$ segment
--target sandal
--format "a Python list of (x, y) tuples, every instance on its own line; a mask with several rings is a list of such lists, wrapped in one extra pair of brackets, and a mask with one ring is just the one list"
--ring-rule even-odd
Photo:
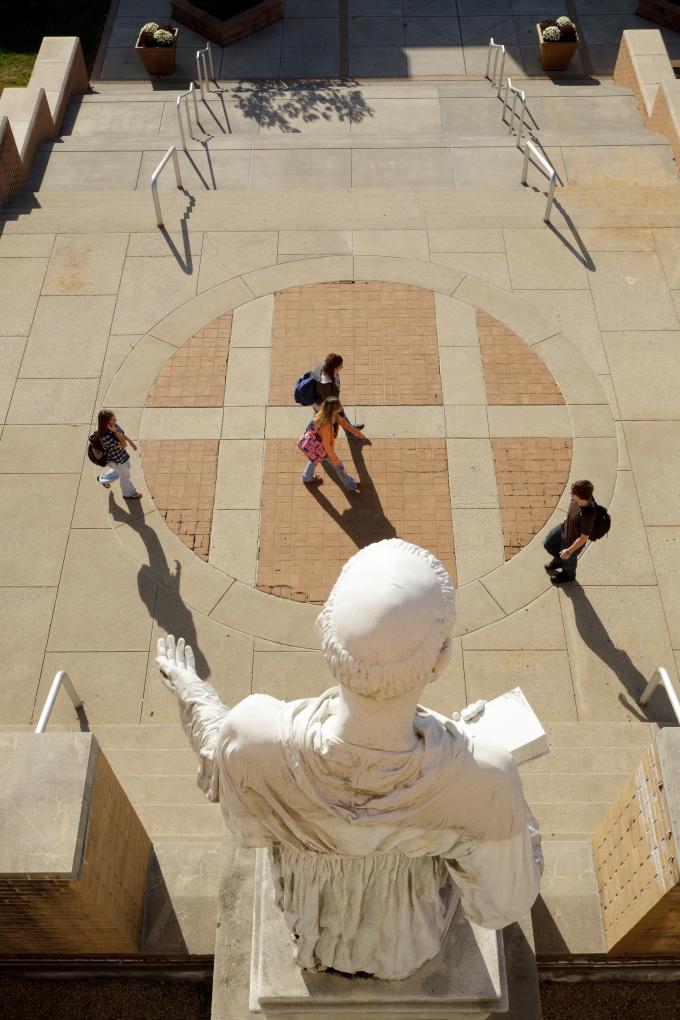
[(97, 480), (104, 488), (109, 489), (111, 488), (111, 484), (106, 482), (101, 481), (101, 477), (98, 477)]
[(136, 493), (130, 496), (123, 497), (126, 499), (132, 500), (141, 499), (143, 495), (142, 493), (138, 492), (136, 492)]

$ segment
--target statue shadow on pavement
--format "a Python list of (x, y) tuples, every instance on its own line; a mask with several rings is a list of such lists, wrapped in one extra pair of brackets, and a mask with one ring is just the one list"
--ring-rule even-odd
[(115, 502), (114, 496), (109, 494), (109, 510), (114, 520), (126, 525), (138, 533), (146, 549), (149, 563), (140, 565), (137, 577), (139, 595), (151, 618), (164, 635), (169, 633), (183, 636), (187, 644), (194, 650), (197, 673), (206, 680), (211, 674), (209, 665), (198, 644), (196, 628), (191, 610), (185, 604), (180, 594), (181, 574), (181, 562), (175, 559), (175, 569), (171, 570), (156, 532), (148, 524), (144, 515), (133, 516)]
[(648, 680), (633, 663), (628, 653), (614, 644), (604, 624), (580, 584), (576, 582), (562, 587), (561, 592), (572, 602), (576, 627), (579, 636), (587, 647), (613, 672), (625, 689), (625, 693), (619, 693), (619, 701), (637, 720), (644, 722), (653, 722), (672, 721), (673, 717), (658, 698), (661, 692), (657, 691), (647, 706), (639, 706), (638, 699), (646, 685)]

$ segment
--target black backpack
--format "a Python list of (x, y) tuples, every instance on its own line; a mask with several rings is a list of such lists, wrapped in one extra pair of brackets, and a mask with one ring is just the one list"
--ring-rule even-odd
[(611, 518), (607, 509), (596, 502), (594, 507), (595, 513), (593, 523), (590, 534), (590, 541), (596, 541), (602, 538), (609, 532), (611, 525)]
[(89, 460), (96, 466), (100, 468), (105, 467), (108, 462), (108, 458), (100, 439), (95, 431), (88, 439), (87, 454)]

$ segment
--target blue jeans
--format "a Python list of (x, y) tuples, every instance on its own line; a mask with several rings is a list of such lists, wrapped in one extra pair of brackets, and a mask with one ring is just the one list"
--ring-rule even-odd
[[(339, 467), (333, 464), (330, 458), (326, 457), (321, 463), (327, 465), (332, 465), (346, 490), (353, 491), (357, 489), (357, 485), (356, 481)], [(310, 460), (302, 476), (304, 482), (311, 482), (314, 478), (316, 465)]]
[(573, 579), (576, 575), (578, 552), (573, 553), (569, 558), (565, 560), (560, 558), (560, 552), (567, 547), (566, 543), (563, 536), (563, 525), (560, 524), (553, 528), (549, 533), (544, 542), (544, 548), (552, 557), (552, 566), (557, 569), (561, 568), (565, 576)]

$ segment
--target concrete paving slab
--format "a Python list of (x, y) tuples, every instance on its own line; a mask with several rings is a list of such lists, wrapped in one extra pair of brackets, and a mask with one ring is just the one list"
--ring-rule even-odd
[(276, 260), (277, 248), (277, 234), (273, 231), (253, 231), (251, 232), (207, 232), (204, 238), (198, 283), (199, 293), (242, 273), (274, 264)]
[[(614, 491), (618, 464), (617, 440), (610, 438), (594, 438), (574, 438), (572, 442), (572, 457), (570, 479), (588, 478), (593, 482), (598, 498), (604, 505), (608, 505)], [(559, 508), (566, 514), (571, 500), (569, 483), (567, 484), (558, 504)]]
[(313, 255), (352, 254), (352, 232), (348, 230), (324, 231), (301, 231), (289, 230), (279, 232), (278, 239), (278, 253), (290, 255)]
[(70, 191), (135, 190), (140, 168), (142, 153), (133, 151), (79, 152), (45, 148), (37, 151), (28, 180), (28, 187), (33, 191)]
[(574, 290), (550, 289), (537, 291), (516, 289), (515, 293), (525, 298), (540, 312), (551, 317), (560, 329), (581, 353), (595, 373), (608, 373), (609, 368), (591, 292), (583, 290)]
[[(460, 188), (479, 188), (515, 187), (520, 184), (522, 169), (521, 157), (515, 147), (480, 146), (454, 147), (453, 154), (456, 186)], [(546, 189), (546, 177), (530, 162), (527, 179), (528, 185), (543, 193)], [(552, 147), (546, 147), (546, 155), (562, 179), (566, 179), (560, 151)]]
[(230, 351), (227, 372), (227, 378), (225, 392), (225, 406), (260, 406), (266, 404), (269, 382), (270, 350), (265, 348), (236, 348)]
[(366, 423), (366, 435), (375, 438), (415, 438), (444, 437), (446, 432), (444, 410), (441, 406), (366, 406), (358, 405), (354, 410), (354, 420)]
[[(43, 578), (37, 587), (0, 587), (0, 637), (6, 660), (3, 670), (3, 683), (0, 689), (0, 717), (5, 725), (27, 725), (31, 719), (57, 591), (56, 587), (47, 587)], [(30, 627), (25, 626), (30, 620)]]
[(414, 259), (429, 260), (429, 252), (427, 230), (359, 230), (352, 233), (354, 255), (368, 256), (372, 255)]
[(243, 282), (253, 296), (260, 296), (291, 287), (310, 283), (352, 279), (353, 273), (353, 259), (349, 256), (328, 256), (301, 260), (251, 272), (244, 275)]
[(504, 612), (480, 581), (475, 581), (467, 584), (458, 589), (456, 593), (456, 618), (454, 630), (454, 635), (459, 636), (476, 630), (495, 622), (504, 617)]
[(505, 246), (502, 230), (493, 228), (475, 229), (463, 229), (450, 228), (446, 229), (428, 229), (430, 252), (505, 252)]
[(513, 288), (525, 290), (540, 289), (557, 289), (561, 287), (571, 290), (582, 290), (588, 288), (588, 277), (581, 261), (551, 232), (541, 228), (535, 229), (517, 229), (503, 230)]
[[(44, 661), (32, 721), (37, 721), (55, 675), (60, 670), (66, 670), (74, 686), (84, 703), (84, 711), (89, 724), (106, 723), (136, 725), (139, 720), (147, 667), (147, 652), (74, 652), (60, 651), (46, 653)], [(51, 723), (58, 725), (72, 725), (78, 721), (71, 700), (62, 696), (55, 704), (51, 717)]]
[[(281, 54), (281, 77), (301, 77), (310, 76), (316, 78), (334, 78), (339, 76), (340, 71), (339, 48), (337, 43), (327, 46), (319, 46), (312, 49), (308, 46), (288, 45), (284, 42)], [(326, 21), (332, 19), (317, 19)]]
[[(188, 153), (179, 151), (180, 171), (184, 192), (178, 192), (175, 175), (171, 167), (159, 177), (158, 190), (164, 193), (180, 194), (187, 198), (187, 210), (189, 206), (188, 196), (196, 196), (206, 191), (235, 189), (244, 190), (248, 188), (251, 159), (251, 150), (246, 140), (242, 149), (233, 148), (222, 150), (215, 148), (208, 152), (192, 151)], [(136, 186), (136, 190), (149, 191), (151, 187), (151, 177), (161, 158), (161, 153), (157, 150), (148, 150), (142, 154)]]
[(588, 250), (593, 252), (602, 251), (653, 251), (656, 246), (654, 233), (651, 229), (639, 228), (583, 228), (580, 232), (581, 239)]
[(454, 181), (451, 151), (442, 148), (376, 149), (353, 149), (351, 154), (352, 160), (352, 186), (357, 188), (414, 187), (436, 188), (453, 187)]
[(407, 48), (418, 48), (448, 51), (453, 55), (457, 47), (461, 59), (460, 47), (461, 39), (460, 26), (458, 17), (450, 14), (446, 16), (433, 14), (428, 10), (413, 10), (405, 22), (405, 40)]
[(59, 234), (55, 240), (42, 290), (43, 295), (100, 295), (117, 293), (128, 243), (128, 234), (107, 234), (69, 235)]
[(404, 21), (402, 16), (376, 16), (374, 17), (352, 17), (349, 21), (349, 44), (353, 47), (362, 47), (389, 46), (400, 47), (404, 45)]
[(654, 238), (656, 242), (656, 249), (665, 272), (668, 285), (671, 289), (680, 288), (680, 230), (676, 229), (654, 230)]
[[(82, 97), (74, 97), (71, 101), (65, 115), (61, 128), (61, 135), (78, 137), (90, 134), (99, 134), (110, 133), (119, 136), (127, 133), (136, 134), (142, 133), (151, 135), (158, 133), (163, 109), (163, 103), (138, 103), (131, 107), (128, 116), (121, 116), (121, 104), (115, 101), (94, 103), (84, 103)], [(130, 45), (134, 47), (140, 26), (139, 19), (117, 19), (133, 24), (130, 34), (134, 34)]]
[(511, 295), (506, 292), (472, 276), (467, 276), (455, 292), (455, 298), (484, 311), (498, 319), (519, 335), (529, 344), (535, 344), (546, 338), (555, 336), (557, 331), (554, 323), (548, 317), (537, 311), (527, 300)]
[(645, 525), (649, 526), (673, 526), (679, 524), (680, 492), (680, 422), (631, 422), (624, 422), (624, 430)]
[(183, 636), (194, 651), (198, 675), (212, 683), (225, 705), (233, 706), (251, 693), (251, 681), (253, 654), (253, 640), (250, 635), (230, 629), (191, 609), (174, 593), (160, 587), (155, 605), (148, 666), (141, 717), (143, 721), (162, 722), (176, 722), (178, 718), (177, 701), (163, 685), (154, 658), (158, 638), (172, 633), (176, 637)]
[(196, 292), (201, 260), (197, 258), (193, 263), (193, 271), (189, 274), (172, 258), (131, 257), (126, 259), (121, 281), (112, 328), (114, 333), (146, 333), (170, 310), (187, 302)]
[(445, 405), (486, 405), (486, 394), (480, 349), (473, 347), (441, 347), (440, 352), (440, 369), (442, 381), (442, 397)]
[[(676, 382), (680, 376), (680, 331), (665, 330), (653, 332), (605, 332), (603, 337), (619, 407), (623, 418), (648, 420), (680, 417), (680, 396)], [(641, 379), (641, 365), (644, 371)]]
[(613, 496), (609, 508), (616, 525), (612, 527), (606, 539), (590, 546), (583, 555), (578, 570), (579, 582), (584, 585), (656, 585), (656, 576), (643, 523), (634, 480), (631, 472), (619, 472)]
[(0, 258), (31, 258), (42, 257), (49, 258), (53, 246), (55, 234), (16, 234), (12, 235), (4, 234), (0, 235)]
[(177, 258), (179, 253), (187, 264), (193, 257), (201, 255), (204, 235), (202, 231), (184, 230), (180, 231), (174, 231), (136, 232), (130, 233), (126, 256), (165, 256)]
[(464, 274), (456, 270), (419, 261), (375, 256), (354, 256), (354, 280), (373, 280), (404, 283), (429, 289), (448, 295), (456, 289), (464, 278)]
[(225, 47), (222, 59), (220, 75), (221, 79), (262, 78), (277, 78), (280, 72), (281, 62), (281, 45), (256, 48), (241, 48), (238, 42), (229, 46)]
[(266, 408), (262, 406), (247, 407), (246, 406), (224, 408), (222, 428), (222, 439), (263, 439), (265, 431), (265, 414)]
[(82, 466), (90, 427), (86, 425), (6, 425), (0, 438), (0, 473), (19, 474), (53, 474), (80, 473)]
[(414, 135), (419, 136), (440, 134), (442, 127), (442, 121), (440, 113), (440, 102), (437, 98), (379, 99), (370, 100), (371, 114), (357, 119), (353, 116), (351, 128), (352, 134), (368, 134), (372, 136), (387, 135), (394, 137), (405, 135)]
[(60, 575), (78, 483), (79, 475), (22, 475), (5, 473), (0, 476), (0, 507), (3, 524), (2, 535), (2, 555), (0, 559), (0, 584), (9, 587), (54, 586), (60, 583)]
[(480, 278), (494, 285), (509, 291), (511, 287), (509, 271), (506, 257), (504, 253), (450, 253), (438, 252), (432, 254), (432, 261), (436, 263), (446, 265)]
[[(489, 33), (478, 35), (474, 34), (479, 27), (479, 23), (473, 25), (474, 18), (461, 19), (461, 33), (463, 37), (467, 34), (473, 34), (468, 42), (464, 42), (463, 53), (466, 75), (484, 75), (486, 67)], [(524, 53), (518, 44), (509, 42), (506, 46), (506, 58), (504, 70), (505, 74), (513, 76), (525, 74), (526, 59)], [(495, 31), (504, 33), (509, 38), (512, 34), (512, 21), (505, 21), (497, 24)]]
[(252, 685), (254, 693), (265, 693), (284, 700), (292, 700), (304, 697), (316, 697), (334, 685), (334, 681), (320, 651), (289, 650), (258, 650), (254, 652)]
[(479, 338), (477, 330), (475, 310), (472, 306), (440, 293), (435, 293), (435, 306), (438, 342), (440, 347), (468, 347), (479, 348)]
[(147, 407), (143, 410), (139, 433), (141, 440), (157, 440), (168, 439), (179, 440), (218, 439), (221, 433), (222, 417), (222, 408), (213, 407), (199, 408), (159, 408)]
[(464, 648), (463, 655), (468, 696), (473, 700), (482, 698), (490, 700), (515, 687), (521, 688), (541, 721), (577, 721), (577, 713), (567, 652), (559, 650), (475, 650)]
[[(108, 505), (102, 497), (101, 487), (96, 483), (97, 468), (87, 460), (83, 462), (77, 494), (71, 522), (71, 529), (110, 529), (111, 521), (108, 509)], [(137, 479), (141, 479), (141, 472), (137, 472)], [(144, 504), (147, 500), (143, 499), (140, 503)], [(144, 510), (140, 507), (140, 514)]]
[(266, 416), (265, 437), (270, 438), (282, 438), (296, 440), (301, 436), (310, 417), (309, 409), (294, 407), (266, 407)]
[(502, 105), (489, 89), (489, 98), (473, 98), (469, 99), (451, 98), (441, 98), (441, 113), (443, 124), (443, 129), (447, 135), (468, 137), (481, 136), (486, 137), (500, 135)]
[(0, 338), (0, 425), (4, 423), (13, 392), (15, 383), (21, 364), (26, 343), (26, 339), (21, 337)]
[(500, 512), (496, 509), (458, 509), (454, 507), (452, 511), (456, 559), (456, 570), (459, 584), (464, 584), (477, 579), (502, 565), (504, 561), (503, 539)]
[(9, 257), (2, 260), (0, 276), (0, 301), (3, 311), (0, 321), (0, 335), (9, 337), (26, 336), (29, 332), (48, 263), (47, 258), (15, 258)]
[(155, 380), (161, 370), (175, 352), (175, 347), (152, 336), (144, 336), (124, 359), (112, 378), (111, 384), (105, 392), (106, 403), (114, 407), (135, 408), (143, 407)]
[(97, 399), (97, 404), (102, 405), (106, 393), (115, 374), (141, 339), (141, 335), (135, 334), (133, 335), (111, 335), (109, 339), (100, 378)]
[(216, 510), (260, 510), (263, 467), (264, 443), (262, 439), (234, 440), (220, 441), (214, 506)]
[(561, 588), (560, 596), (578, 710), (579, 719), (586, 721), (611, 721), (630, 719), (670, 721), (673, 717), (667, 701), (655, 697), (644, 710), (637, 705), (637, 699), (657, 666), (668, 662), (673, 669), (673, 656), (658, 588), (642, 586), (581, 586), (577, 584)]
[(338, 16), (338, 0), (286, 0), (284, 8), (286, 18), (323, 17), (333, 18)]
[(647, 527), (647, 538), (653, 561), (663, 606), (673, 648), (680, 649), (680, 589), (677, 583), (678, 573), (680, 569), (680, 527)]
[(535, 344), (533, 348), (546, 364), (568, 404), (599, 404), (606, 403), (606, 396), (596, 374), (588, 369), (587, 365), (579, 358), (575, 348), (565, 336), (557, 335)]
[(505, 619), (463, 637), (463, 649), (492, 650), (559, 650), (567, 648), (557, 590), (553, 589), (540, 596), (536, 600)]
[(257, 296), (241, 277), (236, 277), (197, 295), (194, 299), (180, 305), (172, 312), (154, 326), (152, 332), (154, 336), (176, 347), (182, 346), (187, 340), (216, 317), (239, 306)]
[(487, 408), (490, 437), (499, 437), (529, 436), (538, 437), (568, 437), (571, 432), (571, 422), (567, 405), (524, 406), (504, 405), (491, 406)]
[[(412, 32), (407, 31), (407, 38), (409, 42), (417, 38), (434, 40), (443, 45), (405, 45), (404, 50), (407, 67), (407, 74), (412, 77), (424, 76), (428, 77), (442, 74), (465, 75), (465, 65), (462, 48), (457, 44), (444, 41), (440, 36), (435, 34), (428, 28), (422, 28), (418, 26)], [(444, 21), (449, 22), (454, 19), (425, 18), (421, 21), (435, 22)]]
[(32, 425), (43, 424), (89, 424), (92, 418), (97, 390), (97, 379), (18, 379), (15, 385), (14, 392), (7, 416), (7, 423), (12, 424)]
[(608, 132), (622, 132), (628, 130), (638, 130), (640, 126), (640, 115), (634, 96), (606, 95), (595, 97), (580, 98), (576, 95), (544, 96), (539, 100), (541, 129), (563, 133), (591, 131), (595, 142), (605, 124)]
[(258, 150), (253, 150), (250, 186), (257, 190), (276, 190), (292, 188), (317, 187), (328, 189), (340, 189), (349, 188), (351, 183), (351, 155), (350, 151), (316, 149), (294, 150)]
[[(194, 123), (194, 110), (191, 111), (193, 132), (195, 137), (202, 139), (204, 131), (208, 136), (207, 141), (211, 136), (234, 135), (253, 137), (258, 134), (260, 105), (259, 97), (255, 97), (249, 102), (230, 101), (222, 95), (219, 99), (206, 100), (199, 104), (198, 131)], [(178, 131), (178, 123), (176, 101), (163, 104), (163, 111), (159, 129), (161, 134), (176, 135)], [(213, 59), (216, 65), (219, 58), (213, 51)]]
[(21, 367), (21, 376), (25, 378), (89, 378), (100, 380), (115, 303), (115, 296), (86, 296), (40, 297)]
[(447, 439), (447, 447), (452, 509), (498, 509), (498, 497), (492, 448), (489, 440), (478, 438), (476, 439)]
[(423, 703), (429, 708), (448, 716), (464, 707), (469, 703), (465, 682), (462, 651), (460, 639), (453, 639), (452, 644), (450, 661), (443, 673), (432, 683), (428, 684), (423, 694)]
[(590, 438), (617, 437), (616, 424), (613, 420), (609, 403), (605, 404), (583, 405), (573, 405), (569, 408), (574, 436), (580, 438)]
[(593, 870), (591, 844), (587, 841), (546, 840), (543, 845), (545, 865), (540, 896), (533, 909), (532, 918), (537, 953), (560, 955), (566, 951), (571, 954), (599, 954), (605, 952), (599, 896)]
[(248, 585), (236, 581), (210, 615), (214, 619), (260, 638), (294, 646), (298, 648), (319, 648), (319, 642), (314, 629), (314, 624), (320, 608), (315, 605), (298, 603), (268, 595)]
[(595, 186), (637, 185), (643, 187), (660, 187), (676, 185), (679, 177), (670, 152), (665, 146), (652, 144), (648, 146), (639, 145), (633, 146), (620, 145), (576, 147), (563, 147), (562, 152), (569, 185), (582, 187)]
[[(351, 76), (357, 78), (388, 77), (405, 77), (407, 73), (407, 63), (406, 56), (401, 46), (361, 46), (349, 48), (349, 72)], [(389, 0), (390, 4), (397, 0)]]
[(444, 407), (446, 432), (447, 437), (454, 438), (489, 438), (489, 429), (486, 406), (464, 406), (448, 405)]
[(235, 309), (233, 314), (230, 344), (230, 348), (243, 347), (271, 347), (272, 337), (271, 333), (274, 307), (274, 295), (265, 295)]

